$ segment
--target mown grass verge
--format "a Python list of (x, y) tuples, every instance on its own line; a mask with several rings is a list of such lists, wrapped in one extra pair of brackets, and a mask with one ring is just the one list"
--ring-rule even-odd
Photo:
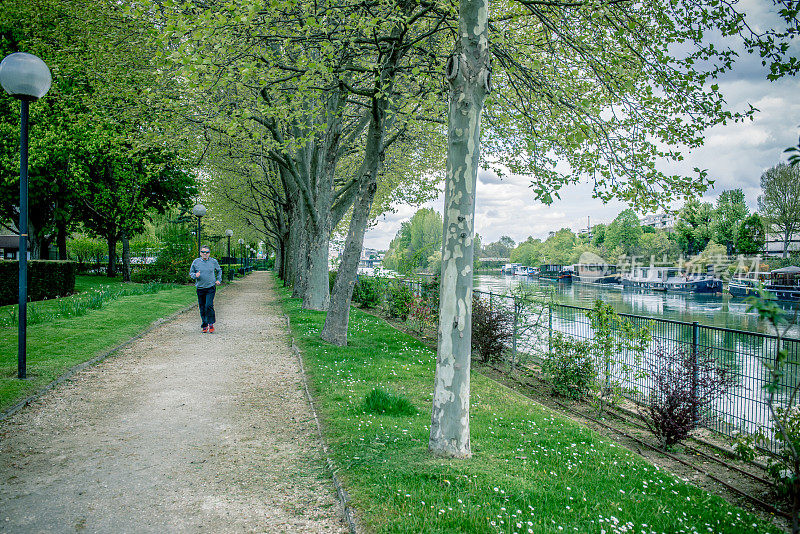
[[(301, 310), (299, 301), (280, 288), (284, 309), (289, 314), (296, 343), (301, 348), (338, 476), (348, 491), (360, 522), (370, 532), (579, 533), (782, 532), (779, 528), (700, 489), (679, 480), (605, 438), (476, 373), (472, 374), (471, 420), (472, 458), (468, 460), (433, 459), (427, 452), (435, 353), (413, 338), (390, 327), (385, 321), (356, 309), (351, 310), (349, 346), (341, 349), (323, 342), (318, 335), (324, 321), (324, 313)], [(406, 398), (417, 410), (414, 416), (368, 409), (365, 400), (378, 387), (395, 399)]]
[[(93, 358), (129, 339), (143, 330), (156, 320), (169, 315), (197, 301), (194, 286), (188, 285), (163, 289), (154, 293), (120, 296), (104, 303), (99, 309), (90, 309), (81, 315), (54, 319), (27, 327), (27, 380), (17, 380), (17, 326), (0, 326), (0, 412), (4, 411), (57, 378), (70, 368)], [(52, 299), (46, 306), (58, 306), (59, 299)]]

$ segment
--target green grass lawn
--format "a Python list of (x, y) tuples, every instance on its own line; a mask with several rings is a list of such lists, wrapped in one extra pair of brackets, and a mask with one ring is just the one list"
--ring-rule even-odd
[(75, 293), (79, 293), (84, 292), (104, 286), (120, 286), (124, 284), (121, 276), (118, 276), (111, 278), (105, 275), (77, 275), (76, 278), (75, 289)]
[[(89, 309), (84, 315), (55, 319), (27, 326), (27, 380), (17, 380), (17, 326), (0, 326), (0, 412), (8, 408), (58, 377), (70, 368), (97, 356), (130, 338), (145, 329), (155, 320), (168, 316), (196, 301), (196, 294), (192, 285), (172, 287), (148, 294), (121, 296), (104, 303), (100, 309)], [(101, 277), (79, 277), (80, 282), (75, 285), (89, 292), (96, 291), (102, 286), (123, 286), (121, 282), (109, 284), (100, 282)], [(54, 299), (43, 303), (32, 303), (44, 310), (57, 306), (60, 299)], [(0, 316), (10, 313), (7, 306), (0, 309)], [(77, 295), (67, 299), (82, 297)]]
[[(324, 313), (301, 310), (300, 302), (279, 288), (298, 344), (303, 351), (310, 379), (324, 423), (325, 437), (358, 516), (368, 531), (422, 533), (550, 533), (577, 532), (582, 533), (777, 532), (781, 530), (707, 492), (686, 483), (603, 437), (476, 373), (472, 373), (471, 418), (472, 459), (464, 460), (435, 459), (427, 451), (436, 354), (413, 338), (390, 327), (383, 320), (354, 309), (351, 313), (349, 347), (339, 348), (323, 342), (318, 335), (324, 321)], [(375, 387), (409, 401), (418, 409), (415, 415), (392, 416), (366, 411), (364, 401)]]

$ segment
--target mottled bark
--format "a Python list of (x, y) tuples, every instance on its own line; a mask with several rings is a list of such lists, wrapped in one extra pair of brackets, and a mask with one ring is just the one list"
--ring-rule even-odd
[(480, 118), (484, 100), (490, 89), (489, 80), (490, 70), (488, 44), (488, 0), (461, 0), (459, 15), (459, 36), (455, 51), (446, 65), (446, 75), (451, 87), (448, 121), (448, 154), (444, 214), (437, 361), (429, 449), (435, 455), (463, 458), (471, 456), (469, 425), (472, 281), (475, 193), (480, 154)]

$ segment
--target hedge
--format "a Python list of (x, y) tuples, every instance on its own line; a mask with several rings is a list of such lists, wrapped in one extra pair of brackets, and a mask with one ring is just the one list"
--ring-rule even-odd
[[(60, 297), (74, 293), (77, 264), (73, 261), (57, 261), (29, 260), (27, 270), (28, 285), (27, 292), (29, 301), (35, 301)], [(19, 295), (19, 265), (17, 260), (0, 260), (0, 305), (6, 305), (18, 303)]]

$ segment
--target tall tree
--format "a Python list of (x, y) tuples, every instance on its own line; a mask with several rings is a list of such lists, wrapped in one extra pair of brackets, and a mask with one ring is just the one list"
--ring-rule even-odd
[(750, 255), (759, 254), (763, 251), (766, 241), (763, 221), (758, 213), (754, 213), (744, 219), (738, 231), (735, 245), (737, 253)]
[(616, 255), (621, 256), (628, 256), (632, 255), (639, 245), (639, 240), (643, 233), (641, 224), (635, 212), (631, 208), (621, 212), (606, 229), (605, 234), (605, 246), (611, 251), (615, 251)]
[(174, 153), (152, 149), (141, 152), (131, 151), (129, 146), (113, 144), (118, 140), (115, 136), (105, 137), (99, 130), (86, 146), (86, 153), (77, 164), (81, 178), (78, 190), (82, 219), (89, 232), (108, 241), (108, 276), (116, 276), (116, 244), (121, 240), (123, 244), (123, 280), (130, 281), (130, 258), (128, 245), (131, 237), (143, 231), (145, 222), (151, 212), (164, 213), (173, 206), (186, 205), (195, 192), (193, 177), (181, 169)]
[(783, 238), (783, 258), (788, 257), (789, 241), (795, 233), (800, 232), (800, 166), (781, 164), (769, 169), (763, 173), (760, 180), (762, 193), (758, 200), (759, 210), (764, 219), (765, 225), (772, 231), (780, 233)]
[(680, 211), (674, 230), (676, 234), (678, 243), (683, 253), (690, 256), (702, 252), (706, 247), (712, 236), (713, 208), (711, 204), (692, 199), (688, 201)]
[(738, 234), (741, 224), (748, 215), (749, 211), (746, 205), (744, 194), (742, 189), (724, 190), (717, 199), (716, 209), (714, 211), (712, 226), (715, 240), (726, 247), (727, 254), (732, 255), (735, 251)]
[(446, 77), (450, 85), (450, 98), (448, 114), (448, 153), (445, 191), (438, 344), (429, 449), (433, 454), (461, 458), (471, 456), (469, 424), (471, 344), (471, 319), (474, 241), (473, 240), (477, 174), (480, 161), (481, 131), (481, 115), (485, 98), (491, 91), (491, 71), (488, 34), (489, 26), (488, 0), (461, 0), (459, 7), (458, 39), (445, 68)]

